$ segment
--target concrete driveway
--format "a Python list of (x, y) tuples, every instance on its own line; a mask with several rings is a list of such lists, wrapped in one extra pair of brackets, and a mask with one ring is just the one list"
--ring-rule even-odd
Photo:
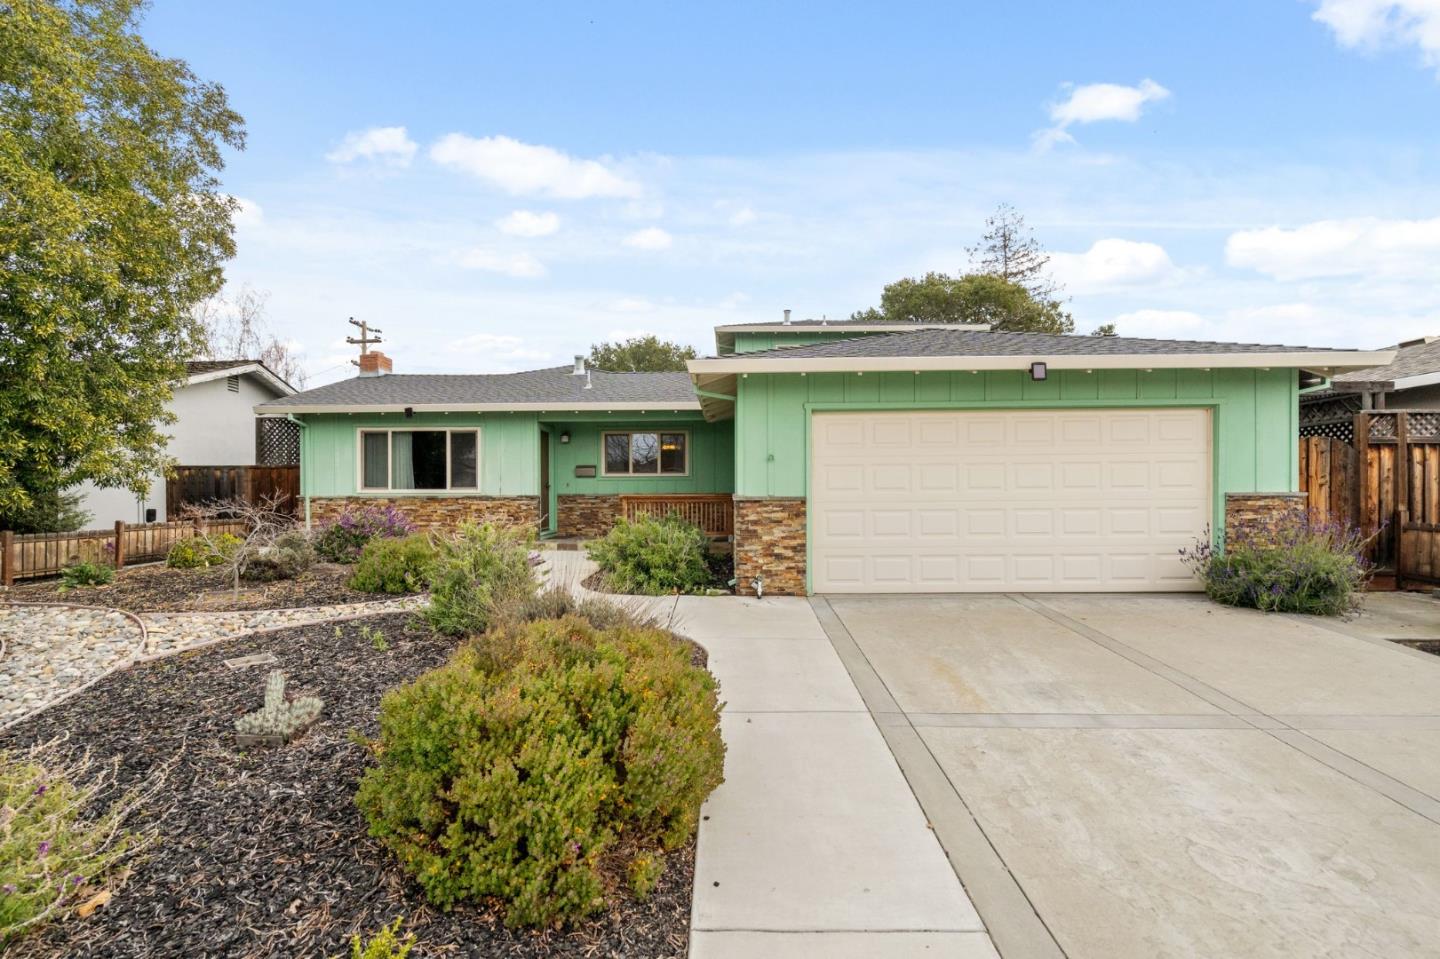
[(1376, 595), (1368, 615), (1347, 624), (1221, 608), (1198, 596), (974, 595), (968, 596), (816, 597), (811, 604), (870, 710), (1003, 957), (1386, 957), (1437, 955), (1440, 946), (1440, 658), (1386, 643), (1386, 639), (1440, 637), (1440, 601), (1428, 597)]

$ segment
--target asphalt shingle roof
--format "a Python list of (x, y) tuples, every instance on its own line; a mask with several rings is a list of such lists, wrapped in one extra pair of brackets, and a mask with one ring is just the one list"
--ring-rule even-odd
[(640, 373), (616, 373), (592, 370), (589, 378), (592, 388), (585, 389), (587, 377), (574, 375), (568, 366), (507, 374), (391, 374), (351, 378), (274, 400), (263, 407), (282, 411), (288, 407), (335, 406), (422, 406), (553, 403), (559, 409), (571, 404), (654, 403), (658, 408), (669, 404), (695, 406), (695, 395), (687, 372)]
[(1332, 381), (1338, 383), (1353, 382), (1363, 383), (1392, 381), (1405, 377), (1440, 372), (1440, 337), (1432, 337), (1430, 341), (1398, 346), (1396, 358), (1388, 365), (1357, 370), (1335, 376)]
[(804, 346), (781, 347), (724, 358), (750, 360), (772, 358), (857, 358), (943, 356), (1107, 355), (1326, 352), (1331, 350), (1296, 346), (1134, 338), (932, 329), (872, 335)]
[(257, 365), (263, 365), (259, 359), (245, 359), (204, 360), (193, 360), (187, 361), (187, 374), (191, 376), (221, 371), (238, 367)]

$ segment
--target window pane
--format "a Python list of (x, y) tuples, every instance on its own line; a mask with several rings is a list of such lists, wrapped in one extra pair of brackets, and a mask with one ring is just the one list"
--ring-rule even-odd
[(393, 433), (396, 448), (402, 436), (407, 435), (411, 438), (413, 479), (412, 488), (419, 490), (442, 490), (446, 488), (446, 433), (442, 431), (414, 431), (407, 434)]
[(451, 476), (451, 488), (461, 488), (472, 489), (477, 487), (477, 434), (473, 432), (455, 432), (450, 434)]
[(661, 443), (661, 449), (660, 456), (662, 473), (675, 474), (684, 474), (686, 470), (686, 448), (685, 444), (686, 436), (682, 433), (664, 433), (660, 435)]
[(387, 433), (362, 433), (363, 451), (363, 466), (362, 487), (368, 489), (384, 489), (387, 485)]
[(629, 434), (605, 434), (605, 473), (629, 473)]
[(658, 472), (659, 462), (659, 446), (658, 435), (653, 433), (632, 433), (631, 438), (631, 462), (632, 472), (639, 474), (654, 474)]

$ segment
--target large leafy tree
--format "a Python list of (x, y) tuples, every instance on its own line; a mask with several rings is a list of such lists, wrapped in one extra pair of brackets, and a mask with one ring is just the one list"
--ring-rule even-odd
[(243, 147), (243, 124), (219, 86), (199, 80), (184, 62), (156, 55), (138, 35), (139, 0), (3, 0), (0, 4), (0, 525), (81, 479), (140, 491), (164, 464), (166, 402), (197, 339), (192, 310), (223, 285), (222, 262), (234, 254), (231, 220), (236, 201), (218, 190), (223, 147)]
[(590, 365), (598, 369), (617, 372), (646, 372), (685, 371), (687, 360), (696, 358), (696, 351), (690, 347), (663, 340), (653, 335), (629, 338), (622, 342), (592, 345), (589, 360)]
[(912, 322), (964, 324), (985, 323), (996, 331), (1066, 334), (1074, 331), (1073, 320), (1057, 301), (1036, 299), (1021, 285), (998, 276), (974, 273), (957, 277), (933, 272), (919, 278), (906, 278), (887, 285), (882, 292), (880, 306), (854, 314), (852, 319), (876, 322)]

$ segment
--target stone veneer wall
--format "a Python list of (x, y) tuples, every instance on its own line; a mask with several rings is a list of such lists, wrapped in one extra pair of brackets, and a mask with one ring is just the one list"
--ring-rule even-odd
[(734, 553), (737, 593), (753, 596), (752, 579), (762, 575), (764, 592), (768, 595), (806, 595), (806, 500), (802, 498), (743, 498), (737, 496), (734, 501), (735, 536)]
[(574, 536), (588, 538), (597, 538), (606, 534), (621, 514), (620, 495), (609, 494), (579, 495), (557, 495), (557, 515), (556, 534), (562, 536)]
[(1265, 537), (1267, 531), (1272, 531), (1282, 524), (1305, 521), (1307, 517), (1308, 494), (1301, 492), (1284, 492), (1280, 493), (1227, 493), (1225, 499), (1225, 542), (1232, 542), (1242, 530), (1253, 536)]
[(397, 497), (317, 497), (310, 500), (311, 522), (317, 524), (337, 517), (346, 510), (356, 511), (371, 507), (384, 508), (392, 505), (423, 530), (450, 529), (465, 521), (477, 522), (488, 521), (506, 525), (533, 527), (538, 525), (540, 514), (538, 497), (441, 496), (401, 496)]

